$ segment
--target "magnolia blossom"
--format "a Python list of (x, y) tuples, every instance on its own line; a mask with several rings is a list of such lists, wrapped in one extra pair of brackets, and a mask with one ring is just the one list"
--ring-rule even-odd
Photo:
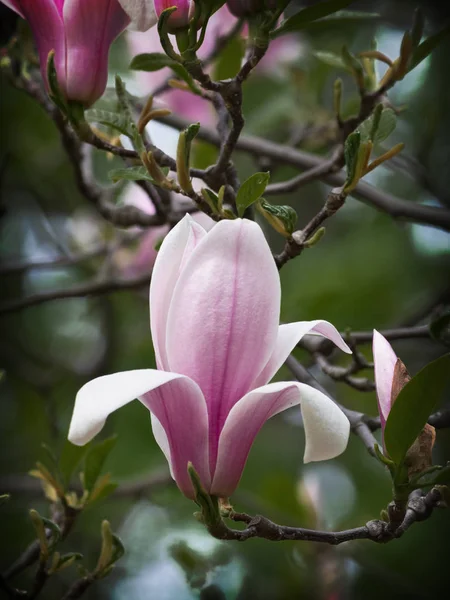
[(306, 439), (305, 462), (329, 459), (343, 452), (348, 441), (349, 423), (342, 411), (324, 394), (309, 386), (294, 381), (268, 384), (303, 335), (313, 333), (325, 335), (346, 353), (350, 350), (334, 327), (325, 321), (298, 322), (279, 326), (280, 296), (280, 280), (270, 249), (259, 226), (248, 220), (224, 220), (207, 230), (187, 216), (164, 239), (155, 264), (150, 289), (150, 322), (158, 370), (144, 369), (106, 375), (89, 382), (78, 392), (68, 438), (75, 444), (84, 445), (101, 430), (109, 414), (137, 397), (150, 411), (154, 436), (168, 460), (173, 478), (185, 496), (193, 498), (193, 489), (187, 470), (188, 462), (192, 463), (207, 491), (216, 496), (229, 496), (237, 486), (254, 438), (266, 420), (289, 407), (301, 404)]
[(33, 0), (0, 0), (28, 21), (33, 32), (40, 58), (42, 77), (47, 83), (47, 59), (50, 51), (55, 50), (55, 64), (60, 88), (68, 100), (80, 102), (87, 106), (96, 101), (103, 93), (106, 86), (108, 70), (108, 54), (111, 43), (127, 26), (131, 21), (117, 0)]

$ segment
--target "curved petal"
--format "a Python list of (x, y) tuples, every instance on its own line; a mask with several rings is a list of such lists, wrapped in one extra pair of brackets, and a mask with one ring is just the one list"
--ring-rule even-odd
[(347, 445), (350, 428), (349, 420), (338, 407), (323, 393), (307, 385), (296, 382), (279, 382), (266, 385), (247, 394), (231, 410), (221, 433), (216, 467), (210, 493), (220, 496), (230, 496), (237, 486), (253, 441), (258, 432), (267, 419), (286, 409), (301, 403), (306, 439), (304, 462), (324, 460), (335, 457), (343, 452)]
[(47, 84), (47, 63), (49, 51), (55, 50), (55, 66), (57, 73), (59, 85), (64, 92), (66, 91), (66, 51), (64, 25), (57, 3), (46, 0), (21, 0), (20, 4), (21, 14), (29, 23), (35, 39), (40, 59), (40, 66), (43, 79)]
[(139, 31), (145, 31), (149, 29), (157, 23), (157, 18), (153, 0), (118, 0), (124, 10), (129, 16), (132, 22), (133, 28)]
[(20, 0), (1, 0), (1, 2), (9, 8), (14, 11), (18, 14), (23, 18), (24, 18), (20, 4)]
[(384, 336), (374, 329), (373, 334), (373, 351), (375, 378), (378, 406), (381, 423), (383, 429), (391, 408), (391, 396), (395, 365), (397, 361), (397, 357), (391, 346)]
[(252, 383), (270, 356), (277, 334), (280, 304), (280, 285), (278, 272), (269, 247), (259, 226), (248, 220), (223, 220), (214, 227), (195, 249), (181, 274), (174, 291), (168, 315), (166, 346), (170, 370), (184, 373), (199, 384), (207, 401), (210, 427), (210, 451), (211, 471), (214, 467), (219, 435), (228, 413), (234, 404), (251, 389)]
[(195, 247), (206, 234), (205, 230), (187, 214), (168, 234), (165, 238), (158, 253), (153, 270), (150, 288), (150, 320), (152, 336), (158, 368), (166, 370), (170, 370), (168, 365), (166, 353), (166, 338), (167, 318), (174, 288), (179, 277), (181, 268)]
[(106, 86), (108, 73), (108, 56), (110, 46), (114, 40), (129, 24), (129, 18), (120, 5), (116, 0), (65, 0), (63, 8), (63, 14), (67, 46), (67, 87), (66, 92), (69, 99), (77, 100), (89, 106), (103, 94)]
[(161, 423), (154, 414), (150, 412), (152, 430), (155, 440), (159, 446), (165, 457), (168, 463), (171, 476), (175, 479), (171, 463), (170, 452), (170, 447), (168, 438), (163, 427)]
[(313, 321), (298, 322), (280, 325), (278, 330), (278, 334), (275, 346), (271, 356), (268, 362), (255, 381), (254, 386), (257, 387), (264, 385), (269, 382), (284, 363), (289, 355), (304, 335), (312, 333), (317, 333), (329, 339), (339, 348), (345, 352), (351, 354), (351, 350), (344, 341), (335, 327), (329, 322), (322, 320), (315, 320)]
[(208, 490), (210, 483), (208, 452), (208, 428), (206, 404), (202, 394), (197, 384), (184, 376), (150, 369), (117, 373), (94, 379), (81, 388), (77, 395), (68, 437), (71, 442), (78, 445), (84, 445), (101, 430), (109, 414), (137, 398), (154, 414), (164, 430), (168, 447), (160, 431), (156, 433), (158, 442), (166, 455), (170, 454), (171, 471), (181, 491), (189, 497), (193, 497), (192, 487), (187, 471), (188, 461), (192, 462), (204, 485)]

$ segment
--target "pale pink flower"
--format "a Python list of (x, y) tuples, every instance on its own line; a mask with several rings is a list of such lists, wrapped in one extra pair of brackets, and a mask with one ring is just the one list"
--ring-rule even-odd
[(155, 263), (150, 289), (150, 322), (158, 370), (144, 369), (103, 376), (87, 383), (77, 394), (68, 438), (75, 444), (84, 445), (101, 430), (109, 414), (137, 397), (150, 411), (154, 436), (168, 460), (172, 475), (181, 491), (192, 499), (194, 491), (186, 468), (191, 461), (208, 493), (219, 496), (230, 496), (237, 486), (254, 438), (266, 420), (289, 407), (301, 404), (306, 440), (304, 462), (329, 459), (343, 452), (348, 442), (349, 423), (342, 411), (323, 393), (307, 385), (292, 381), (268, 384), (302, 336), (310, 332), (326, 336), (345, 352), (351, 352), (335, 328), (324, 320), (279, 325), (280, 299), (280, 280), (270, 249), (259, 226), (251, 221), (238, 219), (221, 221), (208, 232), (187, 215), (165, 238)]
[(126, 28), (130, 20), (117, 0), (33, 0), (0, 0), (28, 21), (33, 32), (40, 58), (40, 63), (43, 79), (47, 83), (47, 59), (50, 51), (55, 50), (55, 65), (59, 84), (63, 93), (68, 100), (80, 102), (86, 106), (90, 105), (102, 95), (106, 87), (108, 71), (108, 55), (110, 46), (115, 38)]

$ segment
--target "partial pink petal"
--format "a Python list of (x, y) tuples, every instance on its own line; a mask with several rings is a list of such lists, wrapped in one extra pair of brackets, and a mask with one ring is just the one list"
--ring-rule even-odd
[(146, 31), (152, 27), (157, 23), (157, 18), (154, 5), (154, 0), (118, 0), (124, 10), (129, 16), (132, 22), (132, 27), (140, 31)]
[[(145, 393), (140, 399), (156, 417), (162, 427), (167, 438), (166, 442), (156, 423), (156, 439), (164, 453), (168, 452), (166, 443), (169, 449), (171, 473), (181, 491), (188, 497), (194, 498), (194, 491), (187, 470), (188, 462), (192, 463), (200, 478), (205, 489), (209, 490), (211, 481), (208, 452), (208, 420), (205, 400), (198, 386), (189, 378), (178, 375), (157, 371), (166, 376), (177, 377), (168, 383)], [(155, 432), (155, 421), (152, 425)]]
[(391, 396), (393, 379), (395, 366), (397, 361), (397, 357), (391, 346), (384, 336), (374, 329), (373, 336), (373, 353), (375, 373), (375, 380), (379, 411), (382, 428), (383, 429), (391, 408)]
[(6, 6), (14, 11), (22, 17), (24, 17), (20, 4), (20, 0), (0, 0)]
[(280, 412), (301, 403), (306, 439), (304, 462), (324, 460), (335, 457), (343, 452), (347, 445), (350, 427), (348, 420), (339, 408), (324, 394), (308, 385), (295, 382), (280, 382), (266, 385), (247, 394), (230, 411), (220, 436), (217, 461), (210, 493), (220, 496), (229, 497), (237, 486), (253, 441), (265, 421)]
[(39, 55), (41, 72), (44, 81), (47, 82), (47, 62), (50, 51), (55, 50), (55, 66), (57, 73), (59, 83), (62, 90), (66, 92), (66, 51), (64, 25), (61, 15), (55, 2), (46, 0), (21, 0), (20, 4), (21, 14), (29, 23), (35, 39)]
[(158, 253), (157, 259), (154, 266), (150, 288), (150, 319), (153, 342), (158, 368), (170, 371), (167, 360), (166, 351), (166, 337), (167, 317), (175, 285), (179, 277), (181, 265), (192, 252), (195, 247), (206, 234), (205, 230), (187, 214), (169, 233), (165, 238)]
[(115, 38), (129, 25), (129, 18), (116, 0), (65, 0), (63, 10), (67, 44), (67, 96), (72, 100), (77, 100), (87, 105), (91, 104), (102, 95), (106, 87), (108, 71), (108, 56), (110, 47)]
[(169, 465), (170, 473), (173, 479), (175, 479), (172, 468), (170, 454), (170, 446), (168, 438), (163, 427), (161, 423), (154, 414), (150, 412), (152, 430), (155, 440), (159, 446), (165, 457)]
[(336, 346), (345, 352), (352, 354), (350, 349), (334, 326), (328, 322), (323, 320), (316, 320), (312, 321), (298, 322), (280, 325), (275, 346), (271, 356), (268, 362), (253, 384), (256, 388), (269, 382), (283, 364), (289, 355), (305, 334), (317, 333), (329, 339), (336, 344)]
[(170, 370), (186, 374), (200, 385), (207, 401), (210, 426), (210, 455), (212, 468), (215, 461), (219, 434), (227, 416), (233, 405), (250, 390), (253, 382), (268, 360), (277, 336), (280, 303), (280, 285), (278, 272), (269, 247), (259, 226), (251, 221), (238, 219), (232, 221), (225, 220), (218, 223), (198, 245), (185, 265), (174, 291), (167, 321), (167, 335), (166, 342), (168, 362)]
[(78, 445), (84, 445), (101, 430), (109, 414), (137, 398), (153, 413), (164, 431), (165, 438), (158, 428), (158, 423), (154, 422), (157, 440), (166, 456), (170, 456), (171, 471), (181, 491), (189, 497), (193, 496), (192, 486), (187, 472), (188, 461), (192, 462), (204, 485), (208, 489), (210, 485), (210, 478), (208, 454), (208, 428), (206, 404), (198, 385), (184, 376), (150, 369), (117, 373), (94, 379), (81, 388), (77, 395), (68, 437), (71, 442)]

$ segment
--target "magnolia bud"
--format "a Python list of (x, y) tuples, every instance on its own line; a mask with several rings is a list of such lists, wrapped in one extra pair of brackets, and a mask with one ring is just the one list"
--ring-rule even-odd
[(170, 16), (167, 21), (168, 33), (174, 33), (189, 26), (189, 22), (193, 15), (195, 8), (195, 4), (194, 0), (154, 0), (155, 9), (158, 17), (160, 16), (162, 12), (168, 8), (175, 7), (177, 8)]

